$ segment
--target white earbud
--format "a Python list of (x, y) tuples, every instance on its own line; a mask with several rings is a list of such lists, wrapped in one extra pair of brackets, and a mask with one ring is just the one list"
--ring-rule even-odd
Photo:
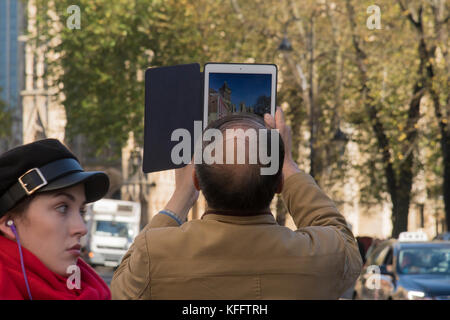
[(14, 223), (13, 220), (8, 220), (7, 223), (7, 224), (10, 228)]

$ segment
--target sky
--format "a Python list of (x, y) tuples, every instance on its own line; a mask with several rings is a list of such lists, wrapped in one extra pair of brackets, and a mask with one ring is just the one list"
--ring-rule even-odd
[(256, 102), (257, 98), (262, 95), (269, 97), (271, 96), (271, 74), (242, 74), (220, 73), (209, 73), (209, 87), (212, 88), (218, 92), (223, 83), (226, 81), (231, 90), (231, 102), (236, 105), (236, 107), (239, 111), (239, 106), (241, 102), (244, 102), (246, 106), (253, 106)]

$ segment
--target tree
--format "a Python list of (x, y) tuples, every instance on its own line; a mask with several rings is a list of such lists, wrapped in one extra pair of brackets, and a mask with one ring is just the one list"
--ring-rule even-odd
[[(377, 99), (370, 84), (371, 80), (368, 74), (368, 55), (362, 46), (361, 39), (356, 30), (355, 10), (350, 0), (346, 0), (349, 20), (353, 32), (352, 41), (356, 57), (356, 64), (359, 71), (360, 92), (368, 119), (376, 138), (379, 149), (382, 155), (382, 160), (388, 192), (392, 202), (392, 220), (393, 224), (392, 237), (398, 237), (399, 233), (407, 230), (409, 207), (411, 196), (411, 190), (414, 174), (414, 164), (416, 160), (414, 156), (414, 149), (417, 144), (418, 128), (418, 121), (420, 117), (420, 110), (421, 100), (425, 93), (426, 71), (429, 58), (427, 54), (426, 45), (422, 37), (417, 45), (418, 65), (408, 106), (404, 115), (404, 124), (400, 124), (402, 132), (398, 147), (400, 151), (398, 161), (392, 152), (395, 148), (387, 135), (386, 125), (379, 114), (385, 106), (382, 100)], [(418, 23), (422, 26), (423, 16), (420, 10)]]
[[(411, 26), (415, 31), (421, 43), (420, 52), (426, 66), (426, 72), (424, 76), (424, 85), (432, 100), (436, 118), (439, 129), (441, 149), (443, 161), (443, 183), (442, 190), (445, 207), (446, 225), (448, 230), (450, 230), (450, 122), (450, 95), (449, 91), (450, 77), (450, 59), (448, 53), (447, 41), (448, 37), (448, 28), (444, 28), (450, 19), (450, 16), (447, 3), (443, 1), (428, 1), (432, 14), (433, 27), (431, 32), (433, 36), (427, 36), (423, 19), (424, 11), (424, 4), (415, 5), (409, 2), (408, 7), (401, 0), (397, 0), (397, 2)], [(440, 66), (437, 60), (437, 52), (439, 49), (443, 57), (443, 62)]]

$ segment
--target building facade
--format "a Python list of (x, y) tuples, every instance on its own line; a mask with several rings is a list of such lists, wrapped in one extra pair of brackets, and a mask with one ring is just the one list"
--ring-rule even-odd
[(7, 150), (22, 143), (22, 105), (21, 92), (24, 87), (24, 59), (25, 45), (23, 36), (26, 26), (26, 21), (23, 3), (21, 0), (2, 0), (0, 3), (0, 98), (6, 105), (12, 116), (11, 133), (9, 137), (0, 140), (0, 152)]

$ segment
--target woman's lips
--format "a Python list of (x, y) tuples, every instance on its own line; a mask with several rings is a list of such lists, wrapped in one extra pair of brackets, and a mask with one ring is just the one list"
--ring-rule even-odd
[(75, 245), (68, 249), (67, 250), (69, 253), (75, 256), (80, 256), (81, 252), (81, 245), (77, 244), (78, 245)]

